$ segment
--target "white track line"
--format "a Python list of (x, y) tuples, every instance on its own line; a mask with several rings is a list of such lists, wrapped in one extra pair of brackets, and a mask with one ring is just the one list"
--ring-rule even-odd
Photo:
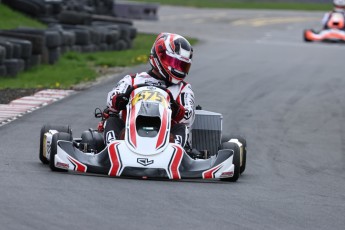
[(75, 92), (74, 90), (56, 90), (49, 89), (43, 90), (38, 92), (31, 96), (27, 96), (12, 101), (8, 104), (0, 104), (0, 127), (22, 116), (27, 113), (29, 113), (37, 109), (52, 103), (61, 99)]

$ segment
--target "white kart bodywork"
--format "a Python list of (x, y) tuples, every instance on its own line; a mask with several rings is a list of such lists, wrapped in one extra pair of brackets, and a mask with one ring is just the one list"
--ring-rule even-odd
[[(92, 153), (86, 153), (77, 148), (73, 142), (68, 140), (58, 140), (54, 144), (53, 137), (59, 133), (55, 130), (50, 130), (44, 134), (43, 142), (43, 156), (54, 161), (50, 163), (51, 168), (89, 173), (94, 173), (105, 174), (111, 176), (131, 176), (144, 178), (159, 177), (157, 178), (180, 179), (189, 178), (198, 179), (231, 178), (235, 175), (235, 168), (240, 166), (234, 164), (233, 159), (235, 151), (231, 149), (218, 150), (218, 154), (214, 155), (207, 159), (192, 159), (180, 145), (173, 143), (170, 137), (171, 121), (170, 96), (168, 92), (153, 86), (147, 86), (134, 89), (131, 94), (129, 102), (127, 106), (127, 113), (124, 140), (114, 140), (102, 151), (96, 154)], [(228, 141), (234, 143), (241, 148), (242, 144), (236, 138)], [(56, 152), (51, 153), (51, 145), (56, 144)], [(154, 122), (142, 122), (149, 120)]]

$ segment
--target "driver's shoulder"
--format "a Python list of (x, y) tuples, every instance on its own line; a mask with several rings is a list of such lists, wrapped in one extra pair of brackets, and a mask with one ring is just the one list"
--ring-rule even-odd
[(169, 90), (177, 91), (181, 93), (186, 91), (191, 92), (193, 92), (191, 85), (187, 82), (183, 81), (179, 82), (178, 84), (174, 84), (168, 87)]
[(185, 81), (181, 81), (181, 83), (180, 81), (182, 89), (187, 89), (192, 91), (192, 87), (191, 84)]
[(131, 76), (133, 80), (134, 80), (139, 83), (143, 83), (149, 80), (151, 81), (155, 79), (146, 72), (140, 72), (142, 73), (138, 73), (134, 74)]

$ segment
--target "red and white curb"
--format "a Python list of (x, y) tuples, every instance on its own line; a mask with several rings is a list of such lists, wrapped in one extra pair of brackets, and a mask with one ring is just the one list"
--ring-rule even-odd
[(75, 92), (74, 90), (64, 90), (49, 89), (43, 90), (38, 92), (31, 96), (27, 96), (12, 101), (8, 104), (0, 104), (0, 126), (8, 123), (22, 116), (27, 113), (29, 113), (37, 109), (50, 104), (63, 98)]

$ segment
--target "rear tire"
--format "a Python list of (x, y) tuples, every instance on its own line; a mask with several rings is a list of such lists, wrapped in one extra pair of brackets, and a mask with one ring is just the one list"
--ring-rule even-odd
[(50, 130), (56, 130), (59, 132), (63, 132), (68, 133), (71, 135), (72, 135), (72, 131), (70, 127), (71, 126), (53, 125), (45, 125), (41, 128), (40, 133), (40, 140), (39, 157), (40, 161), (44, 164), (48, 164), (49, 162), (49, 160), (44, 156), (43, 155), (43, 142), (44, 134)]
[(226, 150), (233, 151), (233, 156), (234, 172), (233, 177), (225, 178), (221, 178), (220, 180), (224, 181), (235, 182), (237, 181), (240, 175), (240, 150), (238, 145), (234, 143), (228, 142), (223, 142), (220, 149), (223, 150), (228, 149)]
[(50, 158), (49, 163), (49, 167), (50, 167), (52, 171), (62, 172), (66, 172), (69, 170), (62, 169), (55, 167), (55, 156), (57, 153), (57, 142), (61, 140), (70, 141), (74, 140), (73, 139), (71, 134), (70, 133), (66, 133), (62, 132), (61, 133), (57, 133), (53, 135), (52, 139), (51, 148)]
[(98, 153), (100, 152), (106, 147), (102, 133), (101, 133), (96, 130), (91, 129), (84, 131), (81, 136), (81, 144), (86, 144), (88, 148), (88, 150), (92, 150), (91, 149), (96, 153)]

